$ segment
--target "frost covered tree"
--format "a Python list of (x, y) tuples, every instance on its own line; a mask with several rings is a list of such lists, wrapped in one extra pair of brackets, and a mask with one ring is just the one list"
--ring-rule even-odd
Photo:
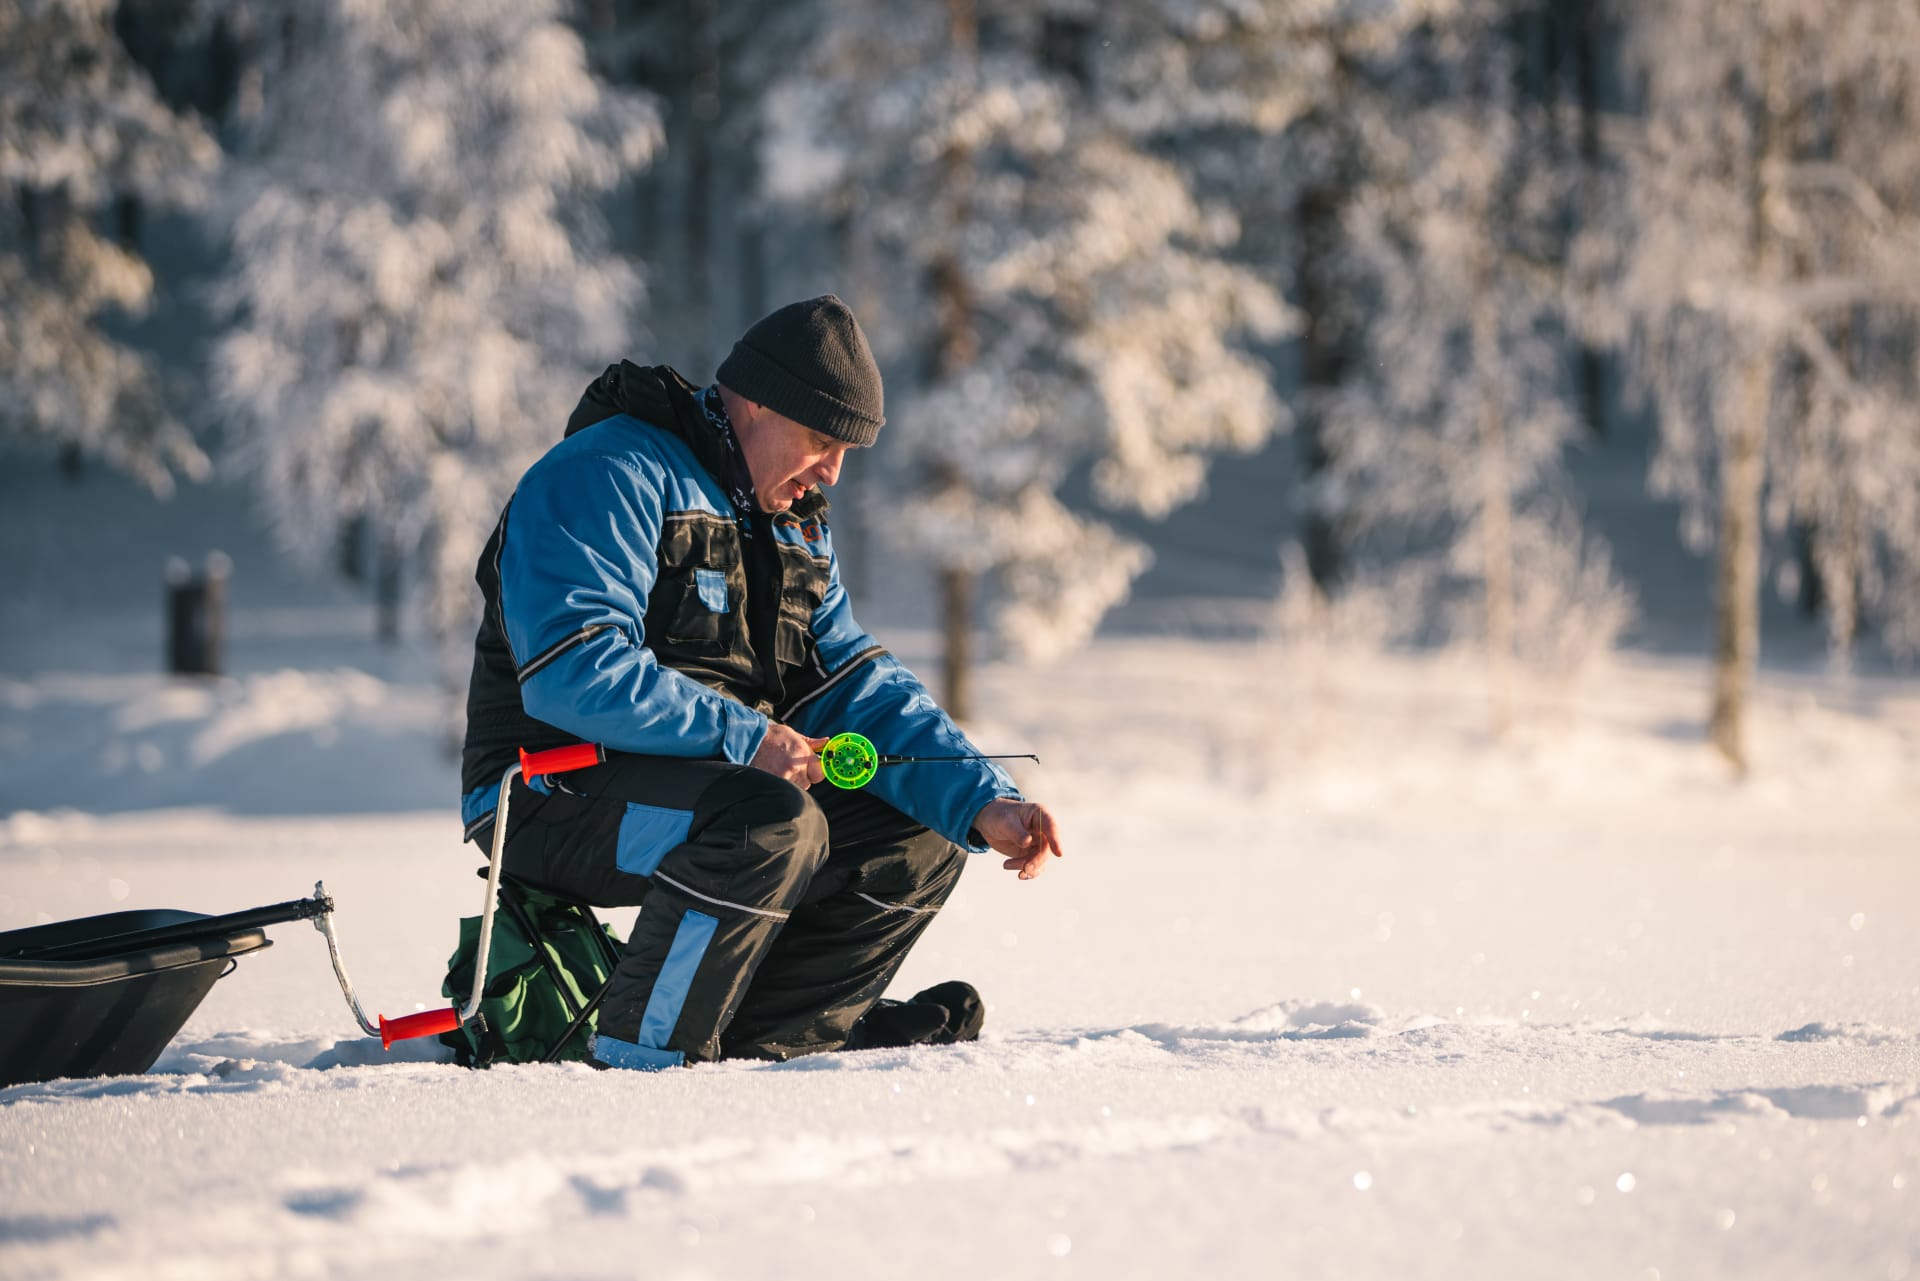
[(837, 0), (808, 8), (804, 40), (768, 101), (767, 185), (774, 198), (848, 219), (890, 277), (882, 356), (924, 351), (919, 385), (896, 401), (893, 446), (907, 479), (895, 517), (938, 566), (945, 609), (947, 706), (965, 714), (972, 585), (981, 574), (998, 578), (997, 633), (1022, 655), (1054, 654), (1083, 641), (1147, 562), (1145, 551), (1095, 514), (1062, 500), (1067, 479), (1085, 468), (1097, 504), (1160, 516), (1200, 492), (1211, 452), (1256, 447), (1283, 419), (1264, 364), (1247, 344), (1282, 334), (1290, 317), (1272, 287), (1225, 255), (1239, 234), (1233, 217), (1196, 199), (1187, 174), (1156, 144), (1173, 123), (1125, 72), (1156, 56), (1168, 74), (1180, 71), (1183, 40), (1153, 5), (878, 4), (873, 0)]
[(57, 445), (127, 470), (156, 492), (169, 492), (175, 475), (203, 476), (207, 458), (162, 394), (162, 371), (109, 331), (112, 316), (140, 314), (152, 300), (154, 276), (136, 248), (104, 232), (114, 213), (136, 200), (152, 206), (188, 205), (200, 197), (219, 151), (202, 126), (169, 110), (112, 32), (113, 0), (0, 0), (0, 434)]
[[(712, 369), (741, 331), (772, 308), (764, 286), (765, 250), (759, 238), (758, 175), (759, 88), (781, 68), (787, 51), (768, 29), (783, 12), (804, 7), (768, 0), (595, 0), (587, 6), (588, 56), (609, 82), (641, 86), (654, 96), (661, 114), (665, 146), (636, 182), (632, 200), (622, 200), (630, 234), (649, 247), (648, 297), (653, 314), (672, 317), (652, 334), (651, 359), (673, 364), (697, 379)], [(784, 262), (812, 257), (781, 230), (778, 247)]]
[(1116, 58), (1136, 117), (1145, 114), (1173, 137), (1207, 197), (1227, 202), (1244, 226), (1236, 257), (1288, 292), (1298, 314), (1295, 346), (1298, 383), (1291, 398), (1298, 449), (1305, 476), (1302, 540), (1308, 573), (1322, 596), (1338, 584), (1355, 530), (1347, 513), (1329, 499), (1336, 487), (1320, 483), (1331, 463), (1323, 429), (1327, 412), (1353, 368), (1363, 316), (1364, 275), (1346, 245), (1345, 221), (1360, 180), (1366, 142), (1359, 130), (1375, 65), (1390, 59), (1412, 31), (1450, 17), (1458, 0), (1265, 0), (1261, 3), (1197, 3), (1154, 10), (1178, 40), (1129, 41)]
[(230, 196), (232, 270), (219, 291), (234, 320), (215, 357), (215, 388), (230, 423), (232, 462), (253, 479), (287, 546), (315, 561), (329, 555), (347, 522), (365, 520), (392, 556), (421, 562), (431, 630), (443, 636), (470, 616), (472, 568), (490, 520), (518, 473), (553, 439), (585, 376), (628, 349), (641, 285), (634, 265), (607, 252), (595, 198), (646, 161), (658, 128), (649, 104), (596, 82), (556, 0), (429, 0), (394, 6), (367, 0), (246, 0), (243, 11), (254, 33), (256, 101), (241, 126)]
[(1566, 350), (1556, 236), (1568, 187), (1545, 146), (1544, 114), (1515, 100), (1512, 49), (1499, 28), (1503, 5), (1471, 3), (1391, 53), (1373, 92), (1353, 99), (1362, 173), (1346, 217), (1346, 247), (1368, 282), (1370, 306), (1357, 367), (1329, 410), (1326, 432), (1336, 503), (1358, 527), (1435, 548), (1440, 586), (1472, 603), (1455, 614), (1454, 632), (1473, 638), (1487, 655), (1490, 718), (1496, 733), (1511, 725), (1513, 661), (1567, 675), (1610, 645), (1629, 617), (1628, 599), (1612, 578), (1605, 548), (1584, 533), (1566, 498), (1561, 462), (1578, 424), (1566, 398)]
[(1757, 657), (1765, 530), (1801, 526), (1826, 593), (1836, 644), (1849, 643), (1864, 608), (1881, 610), (1885, 639), (1899, 652), (1920, 650), (1920, 454), (1914, 431), (1920, 226), (1920, 14), (1897, 0), (1863, 0), (1839, 10), (1808, 0), (1687, 0), (1633, 13), (1628, 48), (1646, 83), (1639, 127), (1623, 130), (1614, 222), (1595, 230), (1587, 246), (1594, 331), (1625, 343), (1633, 372), (1659, 415), (1660, 449), (1651, 478), (1657, 491), (1683, 499), (1690, 540), (1713, 546), (1716, 564), (1712, 741), (1738, 768), (1747, 764), (1746, 706)]

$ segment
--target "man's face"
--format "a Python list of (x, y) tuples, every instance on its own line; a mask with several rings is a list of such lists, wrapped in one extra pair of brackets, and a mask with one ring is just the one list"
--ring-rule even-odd
[(786, 511), (815, 485), (830, 486), (837, 482), (844, 457), (853, 447), (844, 441), (819, 433), (754, 402), (743, 401), (744, 413), (729, 413), (751, 477), (759, 507), (769, 515)]

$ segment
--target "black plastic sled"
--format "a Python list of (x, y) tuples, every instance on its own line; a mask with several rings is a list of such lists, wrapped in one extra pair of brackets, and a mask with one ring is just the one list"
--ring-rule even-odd
[(318, 897), (218, 916), (171, 909), (151, 909), (105, 914), (0, 933), (0, 1087), (59, 1078), (131, 1074), (148, 1070), (219, 978), (236, 966), (238, 957), (271, 946), (263, 926), (317, 916), (331, 905)]

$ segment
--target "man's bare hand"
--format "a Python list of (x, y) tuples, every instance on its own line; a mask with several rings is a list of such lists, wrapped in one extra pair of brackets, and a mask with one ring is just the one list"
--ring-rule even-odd
[(990, 847), (1007, 857), (1002, 867), (1018, 871), (1020, 879), (1033, 879), (1039, 875), (1048, 857), (1063, 857), (1057, 821), (1044, 805), (1002, 798), (986, 804), (971, 824)]
[(824, 738), (809, 738), (780, 722), (770, 722), (765, 737), (749, 764), (753, 767), (785, 779), (804, 791), (825, 777), (819, 753), (828, 740)]

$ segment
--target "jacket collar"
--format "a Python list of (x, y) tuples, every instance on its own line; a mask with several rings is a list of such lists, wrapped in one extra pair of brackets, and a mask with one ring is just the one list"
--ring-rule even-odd
[[(570, 436), (618, 414), (626, 414), (669, 431), (688, 445), (703, 468), (725, 485), (731, 469), (728, 443), (710, 422), (698, 399), (702, 392), (669, 365), (642, 367), (624, 360), (610, 367), (589, 385), (569, 419), (564, 435)], [(803, 520), (818, 518), (829, 510), (828, 500), (816, 485), (788, 510)]]

